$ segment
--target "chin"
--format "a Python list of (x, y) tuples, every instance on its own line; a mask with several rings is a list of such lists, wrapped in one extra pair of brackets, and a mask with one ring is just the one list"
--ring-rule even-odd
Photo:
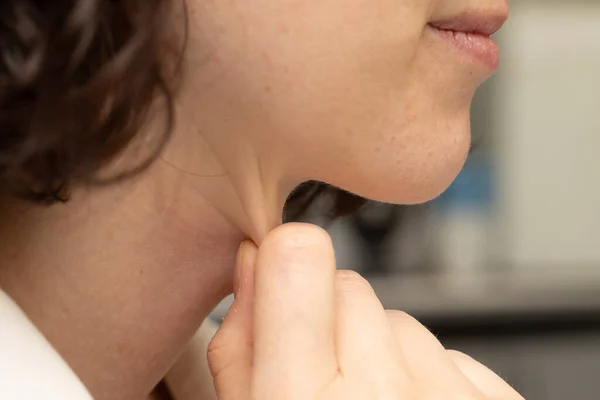
[(406, 190), (398, 191), (392, 191), (383, 195), (379, 201), (396, 204), (412, 205), (426, 203), (435, 199), (447, 190), (458, 175), (464, 165), (465, 158), (460, 162), (460, 166), (446, 169), (429, 178), (414, 182), (410, 185), (405, 185)]
[(426, 179), (415, 182), (408, 183), (405, 181), (401, 183), (390, 182), (386, 189), (380, 189), (375, 191), (367, 190), (362, 191), (364, 197), (379, 202), (400, 205), (413, 205), (426, 203), (435, 199), (448, 189), (460, 171), (460, 167), (451, 173), (447, 170), (435, 177), (430, 179)]
[(470, 148), (470, 129), (446, 140), (438, 139), (435, 146), (424, 146), (419, 149), (414, 149), (410, 154), (397, 152), (394, 156), (377, 163), (371, 162), (371, 168), (365, 168), (347, 173), (352, 179), (345, 180), (340, 187), (362, 197), (379, 202), (402, 205), (414, 205), (428, 202), (439, 196), (451, 185), (462, 169), (466, 161)]
[(334, 185), (346, 191), (367, 199), (383, 203), (402, 205), (413, 205), (426, 203), (440, 196), (452, 183), (458, 175), (464, 165), (467, 152), (465, 152), (465, 156), (458, 158), (451, 164), (447, 164), (445, 168), (430, 168), (425, 172), (421, 171), (420, 173), (413, 175), (405, 175), (395, 176), (392, 174), (385, 175), (383, 171), (379, 174), (375, 175), (370, 179), (358, 179), (350, 184)]

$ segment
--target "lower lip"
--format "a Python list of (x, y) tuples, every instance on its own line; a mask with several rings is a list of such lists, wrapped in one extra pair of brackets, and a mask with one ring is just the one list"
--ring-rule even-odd
[(430, 26), (434, 32), (448, 43), (463, 53), (479, 61), (488, 67), (493, 71), (497, 69), (500, 63), (500, 50), (496, 41), (489, 36), (475, 33), (458, 32), (447, 30), (443, 30)]

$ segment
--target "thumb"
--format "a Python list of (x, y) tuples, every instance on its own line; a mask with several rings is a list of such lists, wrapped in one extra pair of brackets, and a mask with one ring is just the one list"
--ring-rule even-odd
[(253, 355), (253, 308), (254, 286), (254, 265), (256, 261), (258, 249), (252, 242), (247, 241), (242, 243), (238, 252), (235, 270), (234, 293), (235, 299), (220, 328), (210, 343), (207, 354), (210, 368), (218, 398), (230, 400), (240, 400), (245, 398), (250, 388), (250, 380)]

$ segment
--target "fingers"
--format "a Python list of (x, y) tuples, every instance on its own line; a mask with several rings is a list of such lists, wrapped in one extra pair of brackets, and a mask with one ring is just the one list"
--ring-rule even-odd
[(413, 377), (424, 378), (430, 376), (436, 376), (435, 385), (442, 390), (455, 386), (457, 381), (462, 381), (467, 386), (471, 386), (471, 384), (454, 363), (447, 353), (444, 347), (432, 333), (416, 319), (405, 312), (393, 310), (386, 311), (396, 339), (403, 355), (406, 360), (408, 370)]
[(469, 380), (484, 394), (489, 398), (500, 399), (525, 400), (512, 387), (491, 370), (464, 353), (453, 351), (448, 351), (448, 354), (456, 365)]
[(396, 337), (413, 376), (436, 376), (435, 385), (442, 387), (452, 387), (460, 380), (464, 380), (466, 384), (474, 390), (482, 393), (488, 398), (523, 400), (521, 396), (509, 385), (489, 369), (465, 354), (454, 351), (447, 351), (432, 333), (412, 316), (400, 311), (388, 310), (387, 314)]
[[(335, 259), (331, 241), (327, 233), (318, 227), (302, 224), (288, 224), (273, 230), (261, 245), (258, 256), (255, 275), (256, 282), (254, 331), (256, 340), (254, 356), (256, 379), (266, 387), (276, 382), (280, 386), (311, 391), (317, 386), (324, 384), (321, 380), (331, 374), (337, 374), (334, 339), (334, 293)], [(295, 392), (296, 398), (302, 398), (301, 393)]]
[(387, 310), (386, 313), (395, 336), (402, 349), (403, 354), (412, 362), (426, 359), (429, 357), (439, 358), (445, 355), (445, 350), (443, 346), (431, 332), (413, 317), (403, 311)]
[(334, 387), (345, 395), (351, 392), (357, 398), (397, 398), (399, 394), (413, 398), (439, 394), (460, 393), (462, 398), (495, 398), (523, 400), (513, 389), (487, 368), (461, 353), (446, 351), (437, 339), (419, 322), (405, 313), (394, 311), (385, 311), (368, 282), (354, 272), (336, 271), (332, 242), (326, 232), (314, 226), (301, 224), (290, 224), (273, 230), (258, 250), (252, 243), (244, 243), (240, 248), (237, 261), (234, 287), (235, 300), (222, 326), (209, 347), (209, 360), (218, 398), (230, 400), (243, 400), (248, 398), (283, 399), (315, 398)]
[[(258, 250), (252, 242), (245, 242), (240, 246), (236, 263), (235, 280), (234, 285), (235, 299), (219, 330), (211, 342), (208, 349), (208, 359), (211, 372), (219, 398), (235, 400), (240, 399), (245, 399), (250, 387), (250, 382), (253, 353), (253, 327), (254, 269)], [(236, 382), (236, 385), (230, 385), (229, 382)]]
[(215, 399), (215, 389), (213, 385), (207, 384), (206, 379), (210, 374), (206, 360), (207, 346), (217, 329), (216, 325), (210, 320), (206, 320), (199, 330), (188, 344), (174, 366), (170, 370), (165, 378), (169, 391), (175, 399), (180, 400)]
[(387, 316), (379, 300), (368, 282), (354, 271), (338, 271), (336, 285), (336, 303), (337, 307), (336, 330), (336, 339), (340, 369), (346, 375), (368, 377), (379, 388), (392, 388), (402, 383), (407, 376), (401, 367), (403, 361)]

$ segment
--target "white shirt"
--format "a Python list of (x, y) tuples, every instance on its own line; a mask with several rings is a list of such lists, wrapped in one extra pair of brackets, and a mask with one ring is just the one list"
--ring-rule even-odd
[(0, 399), (8, 400), (92, 400), (91, 396), (74, 373), (22, 311), (4, 292), (0, 289)]
[[(0, 400), (94, 400), (79, 379), (57, 352), (14, 301), (0, 289)], [(187, 346), (182, 356), (167, 377), (175, 398), (185, 400), (189, 399), (200, 400), (215, 400), (216, 396), (205, 355), (208, 343), (218, 327), (208, 319)]]

